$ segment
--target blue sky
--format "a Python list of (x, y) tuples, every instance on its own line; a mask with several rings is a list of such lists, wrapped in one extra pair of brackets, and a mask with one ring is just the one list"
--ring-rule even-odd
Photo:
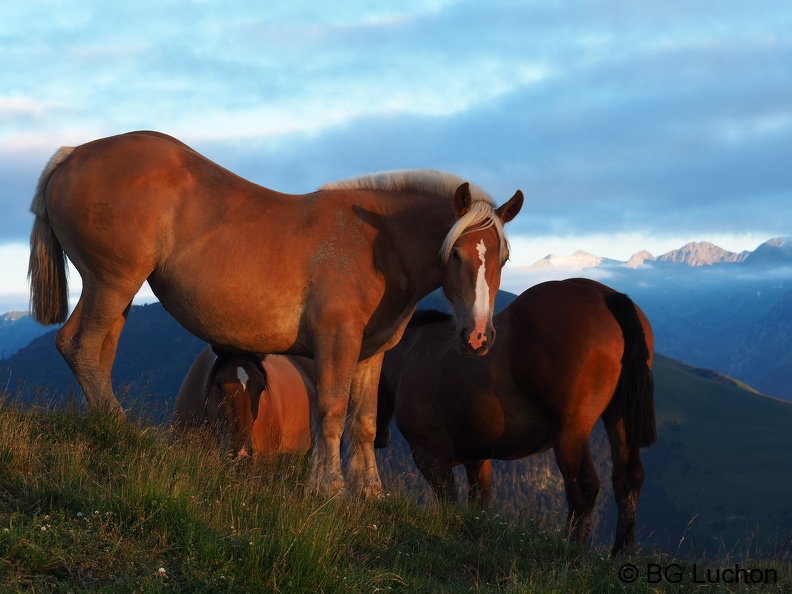
[(416, 167), (448, 170), (483, 186), (501, 203), (519, 188), (527, 195), (523, 211), (508, 228), (513, 245), (511, 266), (528, 265), (549, 253), (565, 255), (580, 249), (622, 261), (643, 248), (659, 254), (691, 241), (709, 240), (731, 250), (752, 249), (771, 237), (792, 235), (792, 4), (772, 0), (554, 1), (309, 2), (292, 0), (255, 3), (165, 1), (126, 3), (27, 0), (0, 4), (0, 311), (27, 307), (27, 243), (32, 217), (27, 210), (39, 172), (56, 148), (136, 129), (155, 129), (175, 135), (222, 165), (258, 183), (286, 192), (308, 192), (327, 181), (375, 171)]

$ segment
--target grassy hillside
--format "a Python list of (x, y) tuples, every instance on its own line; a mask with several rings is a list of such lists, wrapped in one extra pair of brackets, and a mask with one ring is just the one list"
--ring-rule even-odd
[[(665, 592), (694, 591), (707, 571), (733, 567), (727, 559), (693, 560), (645, 552), (630, 559), (607, 559), (603, 550), (569, 545), (559, 532), (545, 530), (526, 518), (511, 518), (461, 509), (419, 505), (397, 489), (382, 501), (358, 502), (339, 497), (327, 500), (305, 496), (306, 465), (301, 458), (246, 464), (233, 463), (210, 441), (199, 435), (181, 437), (162, 428), (133, 422), (119, 424), (97, 414), (82, 415), (69, 408), (51, 411), (8, 404), (7, 393), (0, 398), (0, 586), (2, 592), (371, 592), (489, 592), (496, 593)], [(716, 585), (722, 592), (783, 592), (792, 590), (789, 556), (761, 560), (741, 559), (756, 584), (735, 584), (720, 576)], [(670, 580), (652, 581), (654, 568), (671, 568)]]
[(788, 549), (792, 543), (792, 509), (789, 505), (792, 488), (792, 447), (792, 403), (763, 396), (741, 386), (713, 380), (691, 373), (690, 366), (659, 356), (655, 367), (659, 432), (658, 443), (646, 451), (644, 458), (651, 471), (647, 476), (650, 492), (659, 492), (675, 511), (693, 522), (686, 534), (688, 545), (711, 549), (722, 544), (728, 549), (751, 542), (753, 547)]
[[(638, 512), (639, 541), (669, 552), (680, 550), (714, 553), (755, 549), (770, 552), (792, 546), (792, 521), (787, 502), (792, 490), (792, 441), (787, 430), (792, 424), (792, 404), (758, 395), (748, 387), (716, 373), (688, 366), (658, 355), (655, 368), (660, 441), (644, 453), (646, 480)], [(184, 374), (203, 344), (180, 327), (158, 304), (133, 308), (120, 344), (114, 374), (115, 384), (133, 410), (146, 410), (157, 422), (169, 420), (173, 399)], [(520, 461), (495, 464), (495, 510), (514, 516), (522, 514), (539, 519), (546, 528), (554, 529), (562, 523), (565, 512), (563, 485), (551, 453)], [(11, 369), (3, 374), (0, 386), (29, 399), (38, 397), (71, 400), (76, 382), (54, 347), (52, 335), (46, 335), (1, 364)], [(604, 434), (598, 426), (591, 440), (602, 487), (595, 514), (596, 544), (610, 545), (615, 515), (610, 484), (610, 459)], [(409, 485), (417, 500), (431, 500), (403, 444), (382, 453), (385, 478)]]

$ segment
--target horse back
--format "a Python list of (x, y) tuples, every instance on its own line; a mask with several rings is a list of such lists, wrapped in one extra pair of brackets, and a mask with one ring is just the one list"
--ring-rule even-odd
[[(626, 343), (622, 327), (609, 308), (608, 298), (619, 293), (605, 285), (586, 279), (573, 279), (565, 281), (549, 281), (526, 290), (503, 311), (504, 348), (514, 380), (521, 392), (530, 395), (560, 419), (583, 414), (592, 424), (606, 408), (618, 385)], [(636, 308), (641, 324), (645, 323), (650, 364), (652, 347), (651, 330), (645, 316)]]

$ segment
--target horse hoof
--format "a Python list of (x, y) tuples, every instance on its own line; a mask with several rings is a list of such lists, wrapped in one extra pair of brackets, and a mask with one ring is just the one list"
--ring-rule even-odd
[(331, 499), (346, 491), (346, 486), (342, 478), (341, 480), (326, 481), (322, 482), (310, 483), (308, 487), (308, 494), (323, 499)]
[(380, 484), (370, 485), (362, 490), (361, 495), (362, 499), (367, 500), (380, 500), (384, 498), (383, 490)]

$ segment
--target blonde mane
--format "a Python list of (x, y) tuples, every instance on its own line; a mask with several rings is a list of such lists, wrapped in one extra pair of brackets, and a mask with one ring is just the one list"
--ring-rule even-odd
[[(433, 170), (422, 169), (385, 172), (361, 176), (356, 178), (328, 183), (321, 186), (320, 190), (367, 190), (398, 191), (413, 191), (453, 199), (456, 189), (466, 181), (450, 173)], [(478, 186), (470, 183), (470, 189), (472, 200), (470, 210), (457, 220), (448, 233), (440, 250), (440, 254), (443, 264), (447, 263), (453, 246), (460, 237), (466, 233), (494, 226), (499, 236), (500, 250), (499, 256), (501, 263), (505, 262), (509, 253), (509, 247), (502, 222), (494, 211), (496, 205), (491, 196)]]

